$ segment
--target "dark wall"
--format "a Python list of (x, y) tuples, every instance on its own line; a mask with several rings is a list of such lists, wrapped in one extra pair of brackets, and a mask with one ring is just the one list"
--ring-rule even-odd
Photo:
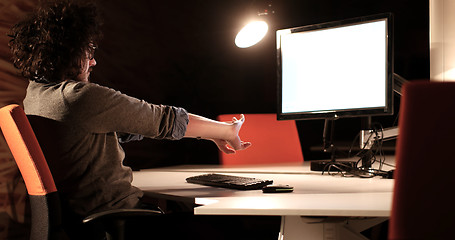
[[(271, 113), (276, 111), (276, 78), (275, 29), (292, 27), (384, 12), (393, 12), (395, 16), (395, 72), (407, 79), (420, 79), (429, 77), (429, 9), (427, 0), (385, 0), (379, 1), (357, 0), (320, 0), (316, 1), (288, 0), (272, 1), (272, 9), (276, 12), (269, 17), (272, 28), (264, 41), (250, 49), (240, 49), (234, 46), (235, 35), (242, 26), (246, 16), (266, 8), (269, 1), (252, 1), (240, 0), (218, 1), (199, 0), (182, 2), (139, 0), (129, 1), (109, 0), (99, 0), (104, 17), (104, 29), (105, 37), (96, 56), (98, 64), (92, 75), (92, 81), (115, 88), (127, 94), (158, 104), (166, 104), (184, 107), (190, 112), (212, 118), (222, 113)], [(148, 139), (141, 142), (126, 144), (127, 162), (137, 167), (150, 167), (163, 165), (189, 163), (218, 163), (218, 155), (216, 146), (210, 142), (187, 139), (180, 141), (157, 141)], [(305, 136), (320, 136), (320, 121), (299, 122), (299, 127)], [(343, 121), (348, 125), (357, 125), (357, 119)]]

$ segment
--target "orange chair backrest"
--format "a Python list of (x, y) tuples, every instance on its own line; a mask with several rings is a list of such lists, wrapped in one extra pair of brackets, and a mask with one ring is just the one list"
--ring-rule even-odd
[(26, 184), (27, 190), (30, 195), (45, 195), (57, 191), (53, 178), (41, 149), (29, 122), (22, 108), (19, 105), (13, 104), (4, 107), (0, 109), (0, 126), (6, 141), (18, 166)]
[[(220, 160), (221, 164), (226, 165), (266, 164), (277, 163), (303, 162), (303, 156), (298, 133), (295, 121), (288, 120), (284, 121), (278, 121), (275, 114), (244, 114), (246, 119), (239, 134), (242, 140), (251, 142), (252, 146), (246, 150), (242, 151), (238, 151), (234, 154), (226, 154), (220, 151)], [(234, 116), (238, 118), (240, 114), (224, 114), (217, 117), (217, 121), (230, 122)]]

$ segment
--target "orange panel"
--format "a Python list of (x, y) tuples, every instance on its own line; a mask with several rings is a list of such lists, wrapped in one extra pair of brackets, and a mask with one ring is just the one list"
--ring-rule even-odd
[[(246, 150), (238, 151), (234, 154), (227, 154), (220, 152), (220, 160), (223, 165), (260, 164), (281, 163), (299, 162), (303, 162), (303, 156), (301, 148), (297, 129), (294, 121), (287, 120), (285, 121), (278, 121), (275, 114), (244, 114), (246, 119), (239, 134), (242, 140), (251, 142), (252, 146)], [(217, 117), (218, 121), (230, 122), (234, 116), (238, 118), (240, 114), (225, 114)]]

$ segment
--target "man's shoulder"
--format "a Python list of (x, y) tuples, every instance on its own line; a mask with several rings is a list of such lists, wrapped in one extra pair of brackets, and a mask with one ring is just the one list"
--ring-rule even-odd
[(97, 84), (88, 82), (82, 82), (70, 80), (68, 80), (61, 83), (61, 88), (67, 91), (81, 92), (94, 90), (102, 88), (105, 88)]
[(88, 91), (94, 88), (97, 88), (102, 87), (97, 84), (86, 82), (82, 82), (70, 80), (66, 80), (68, 81), (56, 82), (42, 82), (30, 81), (28, 88), (34, 90), (50, 91), (69, 92), (77, 92)]
[(65, 93), (66, 97), (83, 98), (97, 98), (97, 99), (108, 96), (109, 95), (115, 94), (116, 91), (110, 88), (99, 85), (95, 83), (86, 82), (70, 81), (66, 81), (62, 83), (61, 88), (62, 92)]

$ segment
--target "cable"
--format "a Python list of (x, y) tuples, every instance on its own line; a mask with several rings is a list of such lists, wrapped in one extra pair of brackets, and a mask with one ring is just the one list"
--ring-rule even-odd
[[(322, 174), (326, 172), (330, 175), (338, 175), (340, 174), (344, 177), (356, 177), (367, 178), (376, 176), (380, 176), (390, 178), (391, 172), (383, 170), (384, 165), (394, 167), (393, 165), (385, 163), (386, 159), (384, 147), (384, 127), (378, 122), (372, 124), (371, 132), (368, 137), (362, 144), (360, 150), (353, 156), (358, 158), (354, 165), (344, 164), (346, 163), (332, 161), (326, 164), (323, 169)], [(355, 137), (350, 146), (348, 153), (348, 158), (351, 158), (354, 146), (360, 136), (359, 132)], [(372, 141), (372, 145), (369, 149), (367, 147), (370, 141)], [(372, 167), (377, 164), (379, 168), (374, 168)]]
[[(331, 165), (324, 168), (331, 175), (340, 174), (345, 177), (360, 177), (365, 178), (377, 176), (387, 177), (390, 175), (390, 171), (386, 171), (382, 170), (385, 165), (389, 166), (394, 167), (393, 165), (385, 163), (386, 159), (385, 153), (383, 145), (384, 139), (384, 130), (383, 126), (379, 123), (373, 123), (371, 133), (361, 147), (358, 153), (354, 155), (359, 158), (353, 168), (348, 167), (350, 166), (339, 164), (345, 169), (343, 169), (338, 166)], [(360, 135), (360, 133), (356, 135), (349, 149), (348, 157), (351, 157), (352, 151), (354, 145), (357, 141)], [(374, 139), (372, 146), (368, 149), (366, 148), (368, 143), (373, 137)], [(376, 169), (371, 166), (376, 163), (380, 166)], [(336, 168), (336, 173), (334, 174), (332, 168)]]

